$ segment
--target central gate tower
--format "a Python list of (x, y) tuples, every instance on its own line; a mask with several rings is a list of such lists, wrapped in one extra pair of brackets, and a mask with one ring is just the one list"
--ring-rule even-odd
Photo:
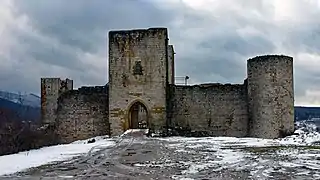
[(125, 131), (132, 128), (140, 128), (140, 124), (144, 124), (144, 127), (151, 129), (155, 131), (160, 131), (164, 129), (166, 125), (166, 92), (168, 84), (173, 82), (173, 47), (168, 45), (168, 33), (166, 28), (152, 28), (147, 29), (120, 31), (109, 31), (109, 117), (111, 136), (122, 134)]

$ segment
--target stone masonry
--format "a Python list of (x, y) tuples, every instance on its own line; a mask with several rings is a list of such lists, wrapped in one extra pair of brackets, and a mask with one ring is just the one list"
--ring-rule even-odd
[(58, 105), (57, 101), (60, 95), (69, 90), (73, 90), (73, 81), (69, 79), (63, 80), (59, 78), (41, 78), (41, 109), (42, 123), (46, 124), (50, 124), (55, 123), (56, 118), (57, 114), (56, 113)]
[(56, 120), (57, 133), (59, 136), (59, 141), (62, 143), (67, 143), (75, 140), (82, 139), (86, 139), (92, 137), (105, 135), (109, 135), (109, 124), (107, 120), (108, 118), (108, 86), (97, 86), (95, 87), (82, 87), (77, 90), (71, 90), (61, 95), (58, 99), (58, 104)]
[(273, 138), (289, 134), (294, 130), (294, 110), (293, 77), (293, 58), (285, 56), (262, 56), (248, 60), (247, 66), (248, 72), (248, 97), (250, 97), (248, 101), (250, 120), (249, 135), (255, 137)]
[(210, 136), (230, 136), (243, 137), (248, 135), (248, 115), (247, 100), (246, 85), (242, 84), (227, 85), (219, 84), (201, 84), (203, 85), (187, 86), (171, 86), (171, 94), (172, 96), (170, 100), (172, 103), (171, 114), (172, 112), (170, 127), (176, 129), (183, 127), (184, 129)]
[(109, 120), (111, 127), (111, 131), (113, 135), (120, 135), (130, 126), (129, 115), (129, 110), (135, 102), (140, 102), (145, 106), (148, 112), (148, 126), (156, 131), (161, 131), (165, 127), (166, 117), (166, 89), (168, 78), (167, 74), (168, 66), (168, 33), (166, 28), (152, 28), (147, 30), (115, 31), (109, 32), (109, 116)]
[(281, 55), (271, 55), (259, 56), (248, 60), (247, 67), (247, 77), (242, 84), (224, 84), (214, 83), (189, 86), (175, 85), (174, 79), (175, 75), (174, 71), (175, 67), (174, 48), (169, 43), (168, 32), (166, 28), (151, 28), (149, 29), (142, 29), (115, 31), (109, 31), (109, 83), (105, 86), (83, 87), (76, 90), (72, 89), (72, 79), (63, 81), (58, 78), (41, 78), (42, 120), (43, 124), (54, 123), (56, 128), (57, 135), (62, 143), (66, 143), (99, 135), (107, 135), (116, 136), (131, 128), (133, 123), (130, 109), (139, 102), (146, 110), (147, 126), (152, 132), (158, 132), (166, 134), (213, 136), (223, 136), (273, 138), (284, 136), (294, 132), (294, 121), (293, 58)]

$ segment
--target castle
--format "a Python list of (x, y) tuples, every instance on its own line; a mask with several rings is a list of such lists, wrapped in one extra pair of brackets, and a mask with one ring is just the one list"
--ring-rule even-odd
[(73, 89), (73, 81), (68, 79), (64, 80), (57, 78), (41, 78), (41, 96), (42, 124), (54, 124), (60, 143), (66, 143), (76, 140), (102, 135), (117, 136), (129, 129), (142, 128), (147, 128), (154, 132), (187, 132), (194, 135), (247, 137), (270, 138), (275, 138), (291, 134), (294, 130), (294, 101), (293, 78), (293, 58), (281, 55), (274, 55), (258, 56), (247, 61), (247, 77), (242, 84), (221, 84), (217, 83), (194, 85), (175, 85), (174, 61), (175, 63), (173, 46), (169, 44), (168, 32), (166, 28), (149, 28), (132, 30), (110, 31), (108, 39), (109, 43), (109, 81), (105, 86), (82, 87), (77, 90)]

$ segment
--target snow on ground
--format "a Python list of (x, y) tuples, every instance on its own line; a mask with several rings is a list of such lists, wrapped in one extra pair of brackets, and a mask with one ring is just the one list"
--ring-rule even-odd
[(312, 123), (308, 123), (308, 121), (300, 121), (302, 122), (297, 122), (296, 125), (298, 129), (295, 131), (294, 135), (289, 136), (281, 139), (279, 139), (279, 143), (283, 145), (311, 145), (315, 144), (320, 143), (320, 136), (319, 127)]
[[(303, 179), (309, 178), (314, 179), (320, 178), (320, 147), (318, 143), (320, 142), (320, 134), (316, 126), (299, 123), (299, 128), (294, 135), (279, 139), (240, 138), (230, 137), (213, 137), (191, 138), (181, 137), (153, 138), (163, 143), (164, 148), (170, 149), (169, 153), (165, 157), (155, 161), (149, 161), (142, 164), (136, 163), (135, 166), (140, 167), (157, 167), (170, 169), (175, 167), (181, 170), (181, 174), (172, 176), (173, 179), (194, 179), (200, 175), (207, 176), (204, 173), (229, 171), (233, 173), (239, 171), (241, 175), (248, 173), (250, 177), (257, 179), (272, 178), (278, 179), (293, 176)], [(76, 156), (94, 152), (100, 148), (112, 146), (116, 143), (113, 140), (102, 137), (97, 137), (95, 143), (85, 143), (88, 141), (77, 141), (72, 144), (53, 146), (6, 156), (0, 156), (0, 175), (8, 174), (53, 162), (67, 160)], [(147, 131), (135, 129), (126, 131), (121, 137), (131, 134), (136, 134), (147, 133)]]
[(150, 129), (130, 129), (126, 131), (121, 135), (120, 136), (120, 137), (124, 137), (130, 134), (133, 135), (131, 134), (137, 133), (148, 134), (149, 130)]
[(272, 146), (279, 145), (277, 146), (292, 145), (296, 145), (303, 146), (312, 145), (320, 143), (320, 132), (317, 132), (317, 126), (313, 124), (309, 124), (303, 122), (297, 123), (298, 128), (294, 133), (294, 135), (288, 136), (284, 138), (274, 139), (249, 138), (224, 137), (219, 137), (197, 138), (174, 137), (170, 138), (159, 138), (166, 141), (171, 141), (176, 142), (178, 141), (182, 143), (187, 142), (198, 142), (200, 147), (202, 143), (211, 143), (215, 144), (219, 146), (231, 146), (229, 145), (248, 146), (252, 147), (255, 146)]
[[(51, 163), (58, 161), (63, 161), (71, 159), (77, 156), (83, 155), (89, 153), (99, 150), (99, 148), (108, 147), (114, 145), (114, 143), (111, 139), (107, 139), (106, 137), (101, 136), (99, 137), (93, 138), (86, 140), (77, 141), (70, 144), (66, 144), (53, 146), (45, 147), (39, 149), (21, 152), (15, 154), (0, 156), (0, 175), (10, 174), (46, 164)], [(88, 143), (88, 140), (92, 139), (96, 139), (94, 143)]]
[[(252, 178), (258, 179), (273, 178), (282, 178), (286, 175), (301, 178), (311, 177), (311, 179), (315, 179), (320, 178), (320, 147), (318, 143), (320, 142), (320, 133), (316, 131), (316, 126), (310, 125), (304, 125), (303, 128), (296, 130), (294, 135), (285, 138), (275, 139), (244, 138), (226, 137), (216, 137), (194, 138), (177, 137), (159, 138), (163, 141), (168, 142), (167, 148), (172, 148), (175, 152), (183, 154), (179, 162), (151, 162), (145, 166), (151, 166), (155, 165), (167, 168), (175, 166), (180, 167), (188, 167), (178, 176), (176, 175), (171, 178), (175, 179), (188, 178), (192, 179), (197, 177), (202, 173), (209, 171), (222, 171), (228, 169), (229, 171), (248, 172)], [(192, 158), (197, 156), (197, 158)]]

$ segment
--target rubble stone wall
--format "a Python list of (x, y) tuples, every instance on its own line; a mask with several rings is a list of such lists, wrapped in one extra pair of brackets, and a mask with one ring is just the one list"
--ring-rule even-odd
[(172, 94), (171, 99), (172, 110), (169, 112), (172, 113), (169, 126), (175, 129), (189, 129), (190, 131), (202, 133), (205, 135), (214, 136), (230, 136), (243, 137), (247, 135), (248, 131), (248, 118), (247, 99), (246, 84), (236, 84), (232, 85), (230, 84), (209, 84), (205, 85), (183, 86), (171, 86), (170, 90)]
[(58, 102), (57, 115), (56, 120), (57, 124), (56, 129), (58, 135), (61, 143), (68, 143), (77, 140), (85, 139), (97, 136), (105, 135), (109, 135), (108, 110), (108, 90), (107, 86), (98, 86), (94, 87), (82, 87), (77, 90), (72, 90), (64, 93), (59, 97)]

